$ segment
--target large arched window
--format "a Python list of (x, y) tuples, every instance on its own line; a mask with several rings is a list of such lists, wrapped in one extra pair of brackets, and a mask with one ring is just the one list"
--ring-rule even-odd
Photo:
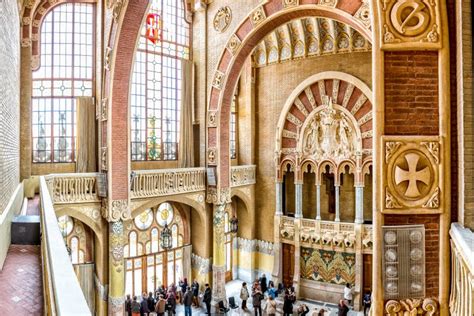
[[(147, 18), (141, 32), (135, 59), (132, 78), (131, 99), (131, 155), (133, 161), (148, 160), (176, 160), (178, 156), (179, 126), (180, 98), (181, 98), (182, 60), (190, 58), (190, 28), (185, 19), (184, 0), (153, 0), (148, 14), (156, 14), (152, 17)], [(153, 40), (147, 39), (147, 24), (158, 28), (158, 37)]]
[(53, 8), (45, 17), (41, 25), (40, 51), (41, 49), (40, 68), (32, 73), (32, 146), (33, 162), (37, 163), (62, 162), (75, 162), (76, 135), (75, 96), (94, 96), (94, 74), (93, 67), (95, 51), (94, 42), (95, 18), (94, 5), (86, 3), (66, 3)]

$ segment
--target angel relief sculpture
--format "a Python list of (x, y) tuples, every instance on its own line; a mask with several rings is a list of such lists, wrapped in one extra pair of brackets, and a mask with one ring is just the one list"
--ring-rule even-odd
[(335, 108), (330, 97), (323, 96), (323, 108), (314, 115), (304, 131), (303, 146), (303, 154), (318, 159), (330, 158), (335, 159), (352, 158), (357, 148), (357, 138), (353, 124), (347, 114), (340, 110)]

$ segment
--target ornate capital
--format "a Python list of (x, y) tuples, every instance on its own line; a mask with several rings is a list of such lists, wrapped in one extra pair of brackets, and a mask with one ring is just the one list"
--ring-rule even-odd
[(380, 0), (379, 9), (380, 23), (383, 27), (382, 38), (382, 49), (389, 49), (414, 48), (420, 49), (423, 48), (441, 48), (441, 32), (440, 27), (441, 23), (440, 12), (440, 0)]

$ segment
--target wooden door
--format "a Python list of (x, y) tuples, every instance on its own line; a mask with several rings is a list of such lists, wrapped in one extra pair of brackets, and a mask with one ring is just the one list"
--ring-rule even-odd
[(283, 274), (282, 279), (283, 277), (283, 283), (285, 287), (289, 287), (292, 286), (294, 277), (295, 257), (295, 249), (294, 245), (286, 244), (281, 244), (283, 245), (282, 250), (282, 259), (283, 263), (282, 266)]
[(362, 287), (363, 291), (362, 295), (367, 292), (372, 291), (372, 255), (368, 254), (364, 254), (363, 257), (363, 282)]

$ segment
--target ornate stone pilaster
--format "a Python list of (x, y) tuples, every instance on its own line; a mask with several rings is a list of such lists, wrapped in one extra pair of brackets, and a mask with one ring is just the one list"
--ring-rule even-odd
[(225, 235), (224, 231), (225, 227), (224, 218), (225, 211), (228, 204), (224, 203), (225, 204), (214, 205), (213, 226), (214, 226), (213, 233), (213, 256), (212, 277), (213, 281), (212, 288), (213, 301), (217, 303), (218, 302), (226, 299), (225, 286)]
[(356, 186), (355, 189), (355, 223), (358, 224), (362, 224), (364, 221), (364, 217), (363, 212), (364, 214), (363, 203), (363, 193), (364, 187), (362, 186)]
[(108, 315), (123, 315), (124, 311), (125, 272), (124, 259), (124, 229), (122, 221), (117, 221), (115, 222), (109, 223), (109, 295), (108, 300), (109, 302)]
[(335, 187), (335, 220), (336, 222), (340, 222), (340, 203), (340, 187), (341, 186), (337, 185)]
[(303, 200), (302, 194), (302, 190), (303, 184), (301, 183), (296, 183), (295, 186), (295, 218), (301, 218), (303, 217), (302, 206), (302, 198)]
[(321, 212), (320, 197), (321, 185), (317, 184), (319, 185), (316, 185), (316, 220), (321, 220)]
[(275, 214), (276, 216), (280, 216), (283, 215), (283, 195), (282, 197), (283, 191), (283, 183), (277, 181), (276, 184), (276, 210)]

